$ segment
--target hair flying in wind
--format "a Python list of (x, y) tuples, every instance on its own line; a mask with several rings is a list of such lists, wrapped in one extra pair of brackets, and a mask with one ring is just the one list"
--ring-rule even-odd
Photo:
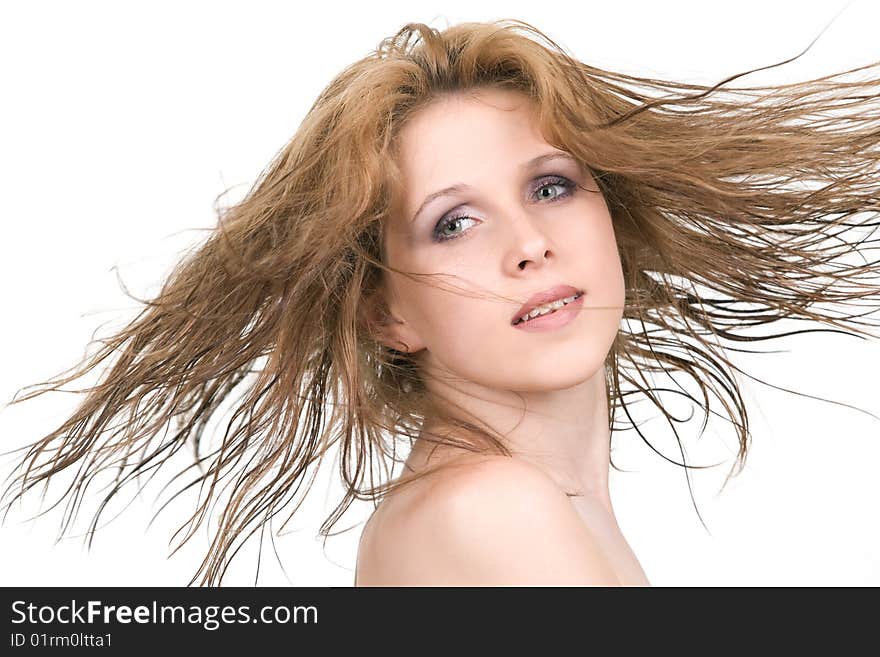
[[(792, 333), (773, 332), (770, 325), (788, 319), (871, 337), (870, 312), (878, 306), (877, 260), (868, 259), (880, 204), (880, 80), (877, 63), (798, 83), (753, 88), (732, 84), (751, 70), (706, 86), (613, 73), (582, 63), (527, 22), (501, 20), (453, 25), (442, 31), (417, 23), (408, 24), (342, 72), (322, 91), (293, 135), (240, 202), (224, 210), (207, 238), (175, 266), (155, 298), (146, 300), (135, 318), (74, 367), (12, 403), (19, 403), (78, 379), (106, 362), (100, 382), (77, 392), (85, 395), (75, 412), (55, 430), (29, 445), (6, 492), (14, 498), (76, 465), (75, 482), (64, 492), (71, 520), (92, 479), (107, 468), (114, 479), (91, 524), (91, 535), (106, 504), (129, 480), (158, 469), (187, 445), (193, 461), (170, 480), (190, 475), (174, 497), (198, 485), (198, 506), (173, 536), (186, 532), (175, 553), (200, 527), (223, 479), (232, 485), (210, 548), (191, 583), (218, 585), (242, 543), (288, 507), (291, 520), (325, 455), (337, 453), (346, 496), (319, 529), (325, 536), (355, 499), (376, 500), (415, 479), (390, 480), (401, 439), (411, 441), (428, 418), (456, 431), (451, 444), (505, 453), (502, 437), (429, 394), (414, 356), (382, 345), (375, 330), (383, 309), (378, 286), (390, 268), (383, 258), (383, 227), (398, 209), (403, 185), (395, 150), (400, 129), (416, 112), (442, 95), (491, 88), (515, 89), (533, 101), (547, 142), (571, 154), (592, 172), (611, 212), (626, 284), (624, 320), (604, 365), (611, 434), (630, 427), (650, 446), (630, 411), (634, 394), (656, 406), (682, 444), (662, 393), (685, 396), (704, 412), (701, 434), (711, 413), (727, 419), (740, 447), (736, 462), (743, 467), (750, 442), (748, 414), (727, 349)], [(683, 374), (700, 392), (657, 386), (655, 375)], [(223, 428), (205, 432), (227, 399), (232, 413)]]

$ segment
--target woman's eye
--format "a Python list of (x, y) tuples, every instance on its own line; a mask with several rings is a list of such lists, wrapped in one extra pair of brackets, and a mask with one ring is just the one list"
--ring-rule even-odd
[[(533, 195), (540, 200), (552, 202), (571, 195), (573, 189), (577, 186), (570, 180), (560, 176), (550, 176), (539, 179)], [(445, 232), (446, 229), (459, 225), (461, 221), (475, 221), (468, 214), (459, 214), (441, 218), (436, 225), (433, 234), (433, 241), (440, 242), (455, 239), (467, 231), (463, 230), (451, 233)], [(564, 191), (558, 192), (551, 196), (546, 196), (543, 191), (555, 187), (561, 187)]]
[[(567, 192), (574, 185), (569, 181), (565, 180), (561, 180), (556, 182), (546, 182), (540, 185), (537, 190), (539, 192), (545, 189), (556, 187), (562, 187)], [(557, 194), (549, 199), (545, 196), (541, 197), (544, 199), (553, 201), (566, 195), (565, 192), (557, 193)]]
[[(437, 226), (435, 230), (435, 237), (439, 238), (439, 241), (450, 239), (454, 239), (457, 235), (452, 233), (451, 237), (448, 233), (444, 233), (443, 230), (455, 225), (460, 222), (468, 220), (473, 221), (473, 219), (465, 214), (460, 216), (455, 216), (442, 220)], [(458, 233), (458, 234), (462, 234), (463, 231)]]

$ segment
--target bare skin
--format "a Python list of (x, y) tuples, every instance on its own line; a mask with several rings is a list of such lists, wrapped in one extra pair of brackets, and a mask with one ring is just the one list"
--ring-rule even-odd
[[(423, 582), (409, 582), (406, 575), (410, 568), (425, 570), (425, 563), (413, 564), (413, 555), (420, 555), (418, 547), (432, 541), (431, 525), (412, 521), (413, 517), (419, 514), (426, 498), (437, 490), (443, 478), (453, 476), (459, 466), (431, 473), (387, 497), (372, 514), (361, 535), (354, 586), (394, 586), (421, 585)], [(636, 557), (621, 531), (609, 501), (591, 494), (567, 497), (569, 502), (593, 537), (608, 566), (614, 574), (618, 586), (651, 586), (649, 581)], [(463, 465), (479, 461), (482, 457), (452, 447), (438, 446), (429, 457), (429, 452), (435, 445), (417, 441), (405, 465), (407, 473), (421, 472), (426, 466), (452, 462)], [(431, 581), (429, 572), (424, 575)]]
[[(479, 94), (447, 97), (421, 110), (401, 131), (400, 163), (405, 185), (400, 212), (391, 218), (385, 237), (386, 258), (396, 269), (435, 276), (435, 286), (394, 274), (384, 281), (383, 290), (391, 317), (382, 330), (385, 345), (414, 355), (429, 390), (452, 402), (502, 435), (515, 462), (473, 467), (483, 457), (451, 447), (437, 447), (420, 437), (406, 464), (415, 473), (436, 462), (455, 462), (455, 467), (433, 473), (385, 498), (364, 529), (358, 554), (357, 585), (424, 584), (436, 580), (463, 582), (517, 580), (646, 585), (648, 580), (618, 526), (608, 488), (610, 445), (604, 364), (620, 325), (626, 294), (610, 211), (592, 175), (543, 138), (527, 98), (512, 91), (485, 90)], [(583, 307), (576, 318), (560, 329), (538, 333), (521, 331), (511, 324), (518, 309), (532, 294), (562, 283), (583, 291)], [(426, 203), (430, 194), (460, 182), (466, 190)], [(459, 541), (440, 550), (435, 545), (452, 535)], [(464, 482), (467, 505), (453, 482)], [(544, 527), (544, 537), (534, 537), (531, 526)], [(443, 561), (454, 552), (460, 567)], [(467, 506), (463, 518), (449, 516)], [(493, 545), (498, 563), (485, 551)]]

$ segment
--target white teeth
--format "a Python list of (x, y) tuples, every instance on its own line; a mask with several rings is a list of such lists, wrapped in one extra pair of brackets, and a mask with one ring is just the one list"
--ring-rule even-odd
[(565, 298), (537, 307), (525, 315), (518, 319), (516, 323), (520, 323), (528, 320), (540, 315), (546, 314), (556, 310), (578, 298), (580, 294), (576, 294), (569, 297)]

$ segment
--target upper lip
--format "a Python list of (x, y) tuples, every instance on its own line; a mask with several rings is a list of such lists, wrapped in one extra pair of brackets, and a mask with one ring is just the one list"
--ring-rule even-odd
[(561, 299), (581, 293), (581, 290), (570, 285), (558, 285), (551, 288), (535, 294), (521, 307), (513, 317), (511, 321), (512, 324), (536, 307)]

